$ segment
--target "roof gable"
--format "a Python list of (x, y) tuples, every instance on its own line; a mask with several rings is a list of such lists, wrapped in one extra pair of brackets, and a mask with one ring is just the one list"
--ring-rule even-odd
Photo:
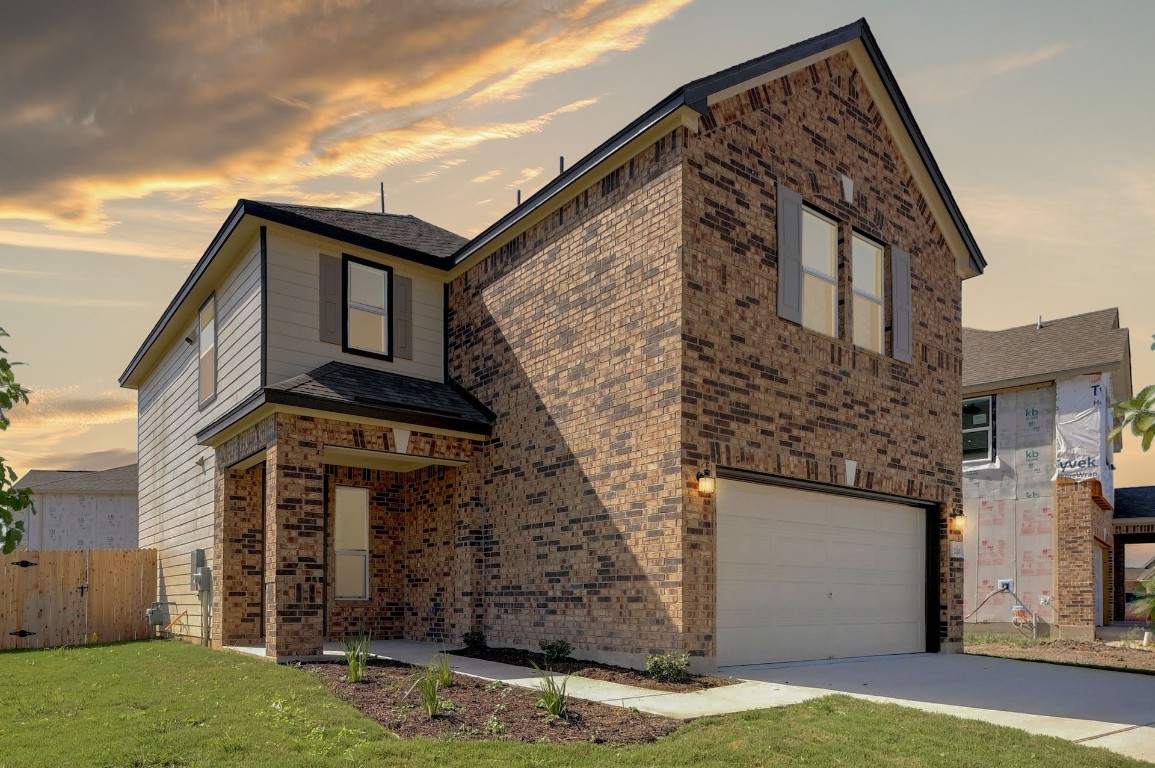
[(136, 494), (138, 487), (138, 475), (136, 463), (101, 471), (75, 470), (29, 470), (13, 487), (17, 489), (29, 488), (36, 493), (48, 494), (65, 493), (91, 493)]
[(1120, 327), (1118, 308), (1102, 310), (1003, 330), (991, 331), (968, 328), (962, 330), (963, 354), (962, 386), (964, 390), (994, 389), (1053, 380), (1059, 377), (1105, 371), (1118, 371), (1120, 381), (1112, 381), (1115, 398), (1130, 394), (1129, 331)]

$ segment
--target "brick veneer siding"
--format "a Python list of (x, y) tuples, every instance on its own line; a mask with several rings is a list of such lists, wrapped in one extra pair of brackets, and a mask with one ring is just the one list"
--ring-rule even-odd
[(633, 662), (650, 650), (682, 650), (679, 402), (681, 191), (680, 152), (669, 135), (602, 182), (597, 180), (564, 208), (479, 263), (450, 285), (449, 372), (497, 414), (496, 429), (480, 463), (485, 477), (480, 496), (491, 528), (484, 561), (484, 628), (491, 643), (533, 646), (543, 638), (565, 638), (582, 654)]
[[(479, 623), (477, 592), (484, 527), (475, 523), (477, 467), (432, 467), (403, 473), (328, 466), (323, 461), (325, 445), (396, 452), (392, 429), (291, 414), (275, 414), (217, 448), (218, 466), (225, 467), (264, 449), (265, 462), (246, 471), (220, 470), (216, 522), (219, 586), (214, 593), (214, 645), (257, 641), (259, 634), (251, 619), (260, 600), (253, 564), (254, 553), (263, 548), (264, 613), (266, 653), (280, 659), (317, 654), (326, 638), (336, 639), (357, 629), (362, 621), (380, 637), (448, 640)], [(336, 601), (331, 592), (334, 559), (327, 533), (333, 522), (326, 496), (339, 482), (371, 487), (371, 601)], [(468, 439), (413, 431), (409, 439), (408, 454), (471, 462), (478, 443)], [(251, 479), (263, 469), (265, 479), (263, 516)], [(263, 537), (256, 543), (257, 519), (264, 519)]]
[[(714, 654), (715, 498), (696, 493), (694, 474), (706, 462), (833, 485), (845, 482), (845, 458), (858, 461), (857, 487), (941, 504), (940, 640), (952, 643), (962, 640), (962, 560), (950, 560), (948, 540), (962, 538), (948, 527), (948, 513), (961, 509), (959, 416), (961, 361), (961, 285), (952, 255), (848, 55), (842, 54), (713, 105), (699, 135), (685, 136), (685, 173), (682, 187), (686, 249), (683, 306), (682, 422), (684, 507), (683, 528), (687, 553), (683, 590), (687, 620), (684, 649), (709, 656)], [(839, 338), (833, 339), (780, 319), (777, 314), (776, 183), (783, 183), (839, 222)], [(911, 365), (856, 348), (851, 341), (851, 227), (911, 253), (914, 359)], [(841, 175), (854, 180), (853, 202), (842, 199)]]
[[(1099, 549), (1104, 546), (1110, 551), (1114, 546), (1112, 512), (1103, 500), (1101, 487), (1097, 481), (1075, 482), (1068, 478), (1059, 478), (1055, 485), (1056, 543), (1056, 585), (1055, 610), (1059, 636), (1080, 639), (1094, 639), (1094, 626), (1102, 622), (1095, 613), (1094, 559), (1100, 555)], [(1104, 603), (1109, 608), (1112, 604), (1114, 558), (1109, 557), (1102, 576), (1108, 588)]]

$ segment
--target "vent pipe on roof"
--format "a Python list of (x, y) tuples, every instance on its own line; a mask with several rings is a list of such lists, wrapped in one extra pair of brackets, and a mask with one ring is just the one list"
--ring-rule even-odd
[(1043, 320), (1043, 316), (1039, 315), (1036, 328), (1038, 329), (1036, 330), (1040, 330), (1044, 327)]
[(521, 191), (519, 188), (516, 193), (516, 205), (520, 207), (522, 200), (521, 195)]
[(559, 156), (559, 175), (565, 173), (565, 161), (564, 156)]
[(382, 215), (386, 212), (385, 203), (385, 193), (383, 180), (380, 184), (381, 211)]

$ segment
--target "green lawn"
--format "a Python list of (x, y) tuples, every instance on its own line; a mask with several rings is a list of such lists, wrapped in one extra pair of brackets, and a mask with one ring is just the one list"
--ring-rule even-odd
[(701, 720), (654, 744), (627, 748), (455, 741), (401, 740), (331, 695), (310, 675), (266, 662), (169, 641), (162, 641), (0, 654), (0, 766), (271, 766), (277, 768), (336, 765), (485, 766), (820, 766), (1136, 766), (1143, 764), (1106, 752), (1004, 728), (837, 696), (791, 707)]

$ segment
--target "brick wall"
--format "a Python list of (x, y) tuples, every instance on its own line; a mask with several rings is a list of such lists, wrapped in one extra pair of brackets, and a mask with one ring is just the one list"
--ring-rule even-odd
[(497, 414), (495, 433), (480, 463), (485, 479), (480, 491), (491, 536), (484, 559), (484, 628), (491, 642), (535, 645), (539, 639), (565, 637), (582, 653), (604, 657), (681, 648), (681, 601), (680, 458), (678, 411), (681, 279), (680, 274), (680, 150), (669, 135), (603, 181), (597, 180), (565, 207), (452, 282), (450, 296), (450, 373)]
[[(1101, 547), (1111, 549), (1114, 545), (1112, 513), (1102, 498), (1102, 490), (1098, 481), (1075, 482), (1069, 478), (1059, 478), (1056, 484), (1055, 510), (1056, 518), (1056, 585), (1055, 614), (1060, 636), (1088, 639), (1093, 639), (1095, 626), (1101, 622), (1095, 611), (1096, 590), (1094, 576), (1094, 560), (1101, 555)], [(1114, 567), (1113, 558), (1108, 558), (1102, 573), (1108, 590), (1103, 603), (1110, 609)]]
[[(686, 135), (683, 195), (685, 242), (683, 399), (685, 582), (686, 650), (713, 655), (714, 497), (696, 494), (694, 476), (705, 462), (832, 484), (844, 483), (845, 459), (857, 460), (859, 488), (941, 503), (941, 640), (961, 640), (961, 560), (950, 560), (948, 514), (961, 507), (960, 478), (961, 456), (958, 414), (961, 367), (961, 287), (954, 260), (849, 57), (842, 54), (713, 105), (699, 136)], [(833, 339), (781, 320), (777, 315), (776, 184), (781, 182), (839, 222), (839, 339)], [(907, 364), (853, 347), (849, 281), (851, 227), (911, 254), (915, 362)], [(854, 180), (853, 203), (842, 200), (841, 175)]]

